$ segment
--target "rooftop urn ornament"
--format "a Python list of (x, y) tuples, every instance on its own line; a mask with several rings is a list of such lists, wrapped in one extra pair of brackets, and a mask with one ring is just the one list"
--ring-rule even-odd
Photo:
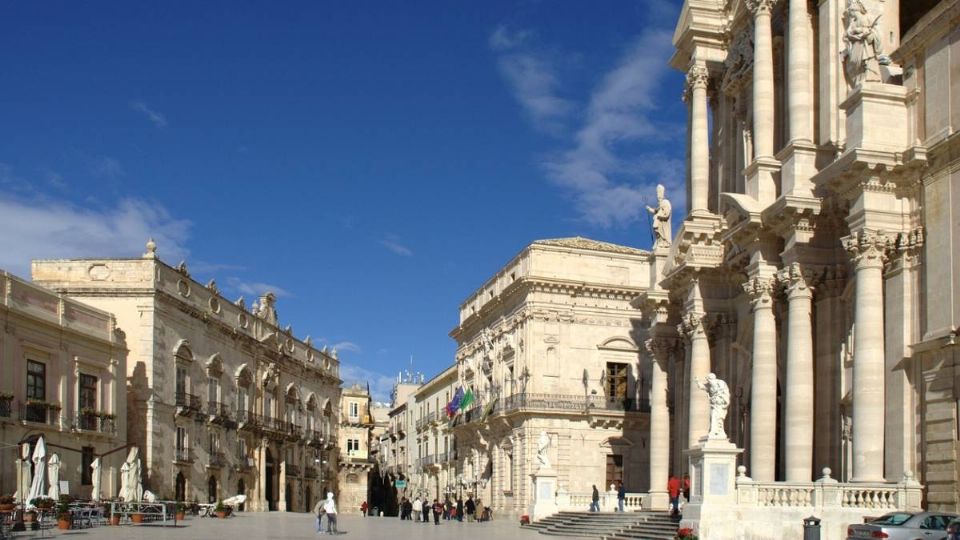
[(723, 440), (727, 440), (727, 436), (724, 428), (724, 423), (730, 402), (730, 394), (729, 389), (726, 383), (720, 379), (713, 373), (709, 373), (704, 380), (697, 379), (697, 386), (708, 393), (709, 397), (710, 408), (709, 423), (710, 427), (707, 438), (710, 440), (718, 439)]
[(880, 32), (876, 29), (882, 15), (872, 16), (868, 11), (862, 0), (848, 0), (844, 17), (847, 25), (843, 37), (845, 48), (841, 53), (848, 83), (853, 89), (861, 86), (863, 82), (881, 82), (880, 65), (890, 65), (891, 59), (883, 53), (883, 47)]
[(275, 326), (278, 324), (278, 320), (277, 311), (275, 307), (276, 297), (273, 292), (268, 292), (260, 297), (258, 306), (255, 314), (269, 323)]
[(646, 207), (647, 211), (652, 215), (652, 221), (651, 228), (654, 235), (654, 239), (653, 248), (670, 246), (672, 239), (671, 223), (672, 207), (670, 201), (665, 198), (665, 187), (661, 184), (656, 185), (656, 194), (658, 203), (656, 208), (649, 206)]

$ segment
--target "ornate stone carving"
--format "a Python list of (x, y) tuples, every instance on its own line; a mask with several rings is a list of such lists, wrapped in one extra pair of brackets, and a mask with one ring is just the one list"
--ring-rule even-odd
[(777, 282), (782, 286), (789, 297), (793, 297), (799, 295), (812, 295), (812, 273), (807, 269), (795, 262), (777, 272)]
[(843, 37), (846, 47), (842, 54), (848, 84), (853, 88), (860, 86), (864, 82), (881, 82), (880, 65), (888, 65), (892, 62), (883, 52), (882, 39), (877, 27), (882, 15), (874, 16), (870, 14), (861, 0), (848, 0), (844, 17), (846, 24), (846, 29)]
[(551, 444), (551, 440), (549, 435), (545, 431), (541, 431), (538, 438), (537, 457), (540, 468), (545, 469), (550, 469), (551, 464), (547, 455), (547, 452)]
[(908, 265), (916, 263), (924, 244), (925, 236), (925, 229), (921, 226), (907, 232), (898, 234), (889, 251), (891, 256), (899, 258), (901, 262)]
[(773, 278), (754, 277), (750, 279), (742, 285), (744, 292), (750, 297), (753, 310), (764, 308), (771, 308), (772, 304)]
[(689, 339), (693, 339), (696, 337), (705, 335), (705, 330), (703, 325), (702, 314), (694, 312), (688, 312), (683, 316), (682, 321), (677, 328), (680, 333)]
[(686, 78), (687, 87), (693, 89), (706, 89), (709, 81), (709, 73), (705, 66), (695, 65), (688, 70)]
[(656, 185), (656, 193), (658, 204), (656, 208), (649, 206), (645, 207), (652, 216), (652, 220), (651, 229), (654, 235), (653, 247), (669, 247), (672, 241), (671, 219), (672, 213), (672, 207), (670, 201), (665, 198), (665, 187), (661, 184)]
[(762, 14), (770, 14), (777, 1), (778, 0), (746, 0), (746, 8), (755, 16)]
[(662, 337), (648, 338), (644, 343), (646, 350), (656, 359), (661, 361), (668, 359), (670, 354), (675, 350), (677, 344), (675, 338)]
[(748, 27), (737, 33), (728, 51), (724, 64), (724, 75), (720, 85), (723, 92), (735, 97), (750, 79), (752, 74), (754, 53), (753, 34), (752, 27)]
[(862, 230), (859, 232), (841, 239), (852, 261), (856, 267), (870, 267), (875, 266), (882, 267), (887, 259), (887, 250), (891, 243), (889, 238), (885, 235), (883, 231), (873, 232)]

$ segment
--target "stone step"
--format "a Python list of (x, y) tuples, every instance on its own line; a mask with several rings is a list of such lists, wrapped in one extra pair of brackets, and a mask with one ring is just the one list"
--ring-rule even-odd
[(559, 513), (539, 521), (544, 527), (538, 529), (538, 533), (552, 536), (598, 538), (624, 540), (638, 540), (642, 539), (667, 540), (674, 538), (678, 523), (665, 512), (655, 512), (645, 511), (621, 513), (573, 512), (568, 511)]

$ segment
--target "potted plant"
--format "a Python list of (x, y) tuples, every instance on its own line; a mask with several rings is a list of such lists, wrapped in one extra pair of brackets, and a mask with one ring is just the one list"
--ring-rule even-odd
[(218, 501), (214, 509), (214, 512), (217, 517), (222, 519), (227, 517), (227, 511), (224, 505), (222, 500), (218, 500)]
[(181, 521), (185, 520), (185, 514), (187, 509), (187, 505), (183, 502), (177, 502), (176, 506), (175, 519), (177, 521)]
[(144, 514), (140, 512), (138, 507), (138, 509), (130, 514), (131, 522), (138, 524), (143, 523), (144, 519)]
[(47, 511), (53, 509), (57, 502), (53, 499), (48, 497), (39, 497), (31, 500), (30, 504), (35, 507), (39, 510), (43, 511)]
[(74, 500), (68, 495), (61, 495), (57, 507), (57, 522), (59, 530), (68, 530), (71, 528), (72, 520), (72, 515), (70, 511), (70, 505)]
[(694, 533), (693, 528), (685, 527), (678, 529), (675, 539), (680, 540), (698, 540), (698, 536)]
[(0, 497), (0, 512), (10, 512), (14, 510), (16, 501), (13, 496), (5, 495)]

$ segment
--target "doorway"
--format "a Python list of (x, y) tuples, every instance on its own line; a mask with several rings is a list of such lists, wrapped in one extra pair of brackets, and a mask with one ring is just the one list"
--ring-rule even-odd
[(181, 470), (176, 476), (175, 481), (175, 501), (186, 501), (186, 483), (184, 475)]
[(606, 483), (603, 489), (608, 489), (610, 485), (615, 484), (623, 479), (623, 456), (619, 454), (612, 454), (607, 455), (606, 472)]
[[(242, 495), (246, 496), (247, 495), (246, 491), (245, 480), (242, 478), (240, 478), (237, 483), (237, 495)], [(238, 506), (238, 511), (245, 511), (245, 501)]]
[(217, 481), (215, 477), (211, 476), (208, 481), (208, 503), (215, 503), (219, 500), (217, 492)]
[(263, 486), (264, 493), (268, 506), (269, 511), (276, 511), (276, 505), (275, 492), (273, 488), (274, 484), (274, 478), (275, 462), (268, 448), (266, 451), (265, 486)]

